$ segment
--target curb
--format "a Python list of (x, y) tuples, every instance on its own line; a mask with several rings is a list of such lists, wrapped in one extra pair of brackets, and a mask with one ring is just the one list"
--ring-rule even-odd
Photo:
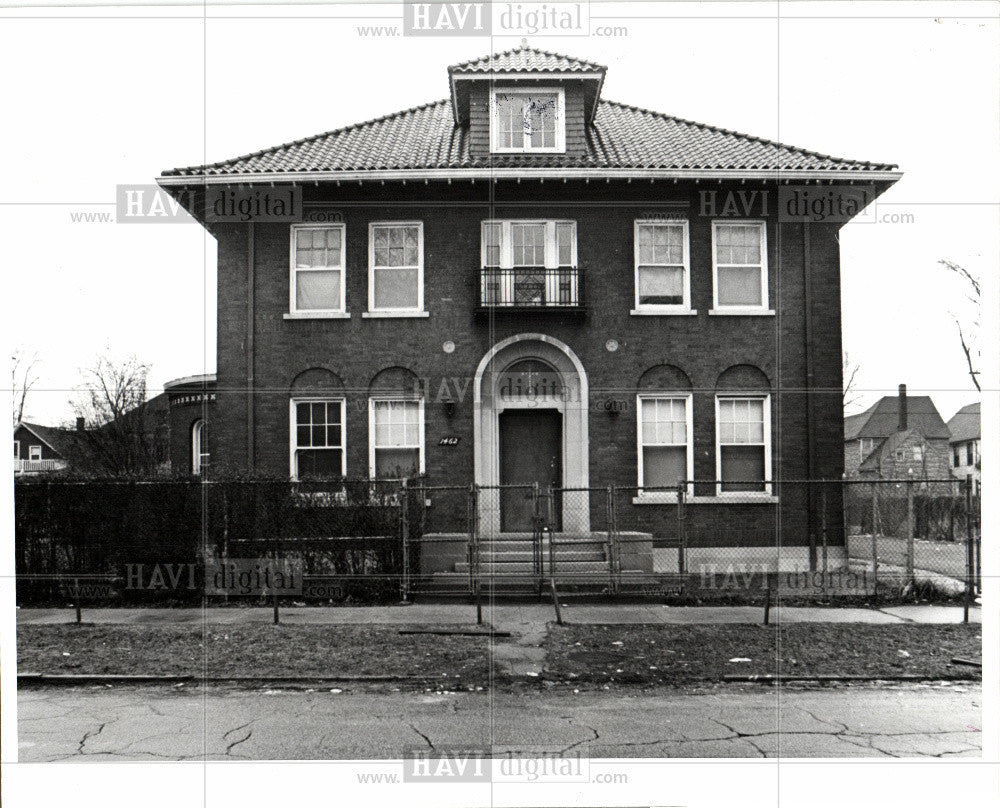
[(880, 681), (897, 682), (950, 681), (981, 681), (965, 673), (950, 673), (942, 675), (906, 674), (887, 674), (883, 675), (865, 674), (825, 674), (803, 675), (747, 674), (725, 674), (722, 681), (730, 683), (749, 683), (780, 684), (784, 682), (869, 682)]
[(222, 676), (166, 675), (100, 674), (59, 674), (26, 673), (17, 675), (18, 685), (60, 685), (71, 686), (85, 684), (167, 684), (196, 683), (283, 684), (290, 685), (352, 683), (364, 684), (381, 683), (445, 683), (459, 685), (459, 681), (446, 677), (406, 675), (330, 676)]

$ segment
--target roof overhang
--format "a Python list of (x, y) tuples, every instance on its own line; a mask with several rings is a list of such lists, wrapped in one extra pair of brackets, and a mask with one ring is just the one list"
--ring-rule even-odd
[(903, 172), (888, 170), (771, 170), (622, 168), (518, 167), (500, 168), (394, 169), (291, 172), (163, 176), (156, 180), (164, 188), (211, 185), (274, 185), (280, 183), (309, 184), (351, 182), (362, 184), (367, 181), (430, 181), (522, 179), (588, 180), (625, 180), (718, 182), (751, 180), (787, 184), (793, 182), (835, 184), (895, 183), (903, 176)]
[(28, 424), (24, 422), (19, 422), (14, 425), (13, 431), (15, 435), (18, 430), (22, 428), (26, 430), (36, 437), (42, 443), (54, 452), (58, 453), (62, 458), (62, 452), (55, 447)]
[(193, 375), (179, 378), (168, 381), (163, 384), (164, 392), (179, 387), (193, 385), (211, 385), (216, 383), (217, 378), (215, 374), (203, 374), (201, 375)]

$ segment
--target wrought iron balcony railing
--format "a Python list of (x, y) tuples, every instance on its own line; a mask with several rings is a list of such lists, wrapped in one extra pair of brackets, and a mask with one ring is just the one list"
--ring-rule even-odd
[(569, 309), (582, 310), (583, 304), (582, 271), (575, 267), (550, 268), (538, 267), (518, 267), (514, 268), (482, 268), (480, 272), (479, 295), (479, 309), (484, 310), (510, 310)]

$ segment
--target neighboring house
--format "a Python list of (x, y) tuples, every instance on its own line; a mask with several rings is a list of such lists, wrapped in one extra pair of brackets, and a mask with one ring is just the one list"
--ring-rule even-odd
[[(21, 421), (13, 429), (14, 474), (18, 475), (48, 473), (66, 469), (76, 451), (78, 436), (78, 432), (74, 430), (40, 425)], [(78, 429), (82, 429), (82, 424), (78, 421)]]
[(979, 402), (962, 407), (947, 424), (950, 432), (951, 464), (952, 475), (964, 480), (971, 476), (974, 480), (974, 493), (978, 495), (981, 477), (981, 460), (980, 449), (981, 431), (980, 404)]
[(898, 395), (884, 397), (865, 412), (845, 417), (844, 446), (845, 475), (849, 478), (860, 478), (945, 480), (950, 478), (949, 430), (929, 396), (907, 396), (906, 385), (900, 385)]
[[(662, 527), (681, 480), (708, 481), (687, 490), (689, 536), (705, 548), (748, 543), (744, 561), (772, 559), (777, 537), (801, 560), (821, 518), (805, 486), (772, 488), (771, 479), (840, 478), (843, 468), (841, 390), (840, 221), (779, 221), (776, 198), (785, 183), (813, 183), (825, 196), (862, 183), (879, 195), (899, 178), (892, 165), (836, 158), (604, 99), (604, 66), (526, 47), (449, 67), (449, 98), (219, 163), (165, 171), (158, 182), (202, 222), (218, 244), (217, 386), (211, 428), (211, 465), (215, 473), (365, 478), (423, 475), (430, 486), (482, 486), (479, 527), (485, 536), (531, 529), (524, 496), (500, 495), (494, 486), (514, 484), (575, 488), (632, 487), (621, 502), (620, 523)], [(291, 223), (206, 219), (206, 193), (283, 193), (293, 188), (302, 193), (304, 214)], [(555, 529), (587, 533), (605, 497), (566, 494), (554, 512)], [(459, 532), (467, 515), (458, 507), (435, 520)], [(827, 508), (839, 521), (839, 499)]]
[(169, 453), (172, 472), (180, 476), (191, 475), (202, 476), (207, 473), (210, 458), (209, 423), (214, 412), (216, 396), (215, 388), (216, 378), (214, 374), (185, 377), (164, 383), (164, 393), (169, 403)]

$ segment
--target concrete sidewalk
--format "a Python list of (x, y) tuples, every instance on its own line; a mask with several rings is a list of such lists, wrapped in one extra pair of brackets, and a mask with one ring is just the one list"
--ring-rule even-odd
[[(470, 604), (415, 604), (402, 606), (332, 607), (280, 607), (280, 619), (283, 624), (360, 625), (476, 626), (476, 609)], [(761, 624), (764, 610), (758, 606), (686, 607), (640, 604), (586, 605), (569, 604), (562, 607), (563, 623), (624, 625), (647, 624), (681, 625), (700, 624)], [(962, 606), (904, 605), (880, 609), (797, 607), (772, 607), (770, 614), (771, 623), (793, 623), (942, 624), (963, 622)], [(242, 625), (271, 623), (274, 614), (270, 608), (248, 608), (106, 609), (82, 609), (83, 622), (93, 624), (154, 625)], [(515, 629), (553, 622), (556, 616), (551, 604), (487, 604), (483, 606), (483, 621), (499, 630)], [(18, 625), (58, 625), (76, 622), (73, 609), (17, 609)], [(981, 608), (976, 606), (970, 610), (970, 622), (981, 623)]]

